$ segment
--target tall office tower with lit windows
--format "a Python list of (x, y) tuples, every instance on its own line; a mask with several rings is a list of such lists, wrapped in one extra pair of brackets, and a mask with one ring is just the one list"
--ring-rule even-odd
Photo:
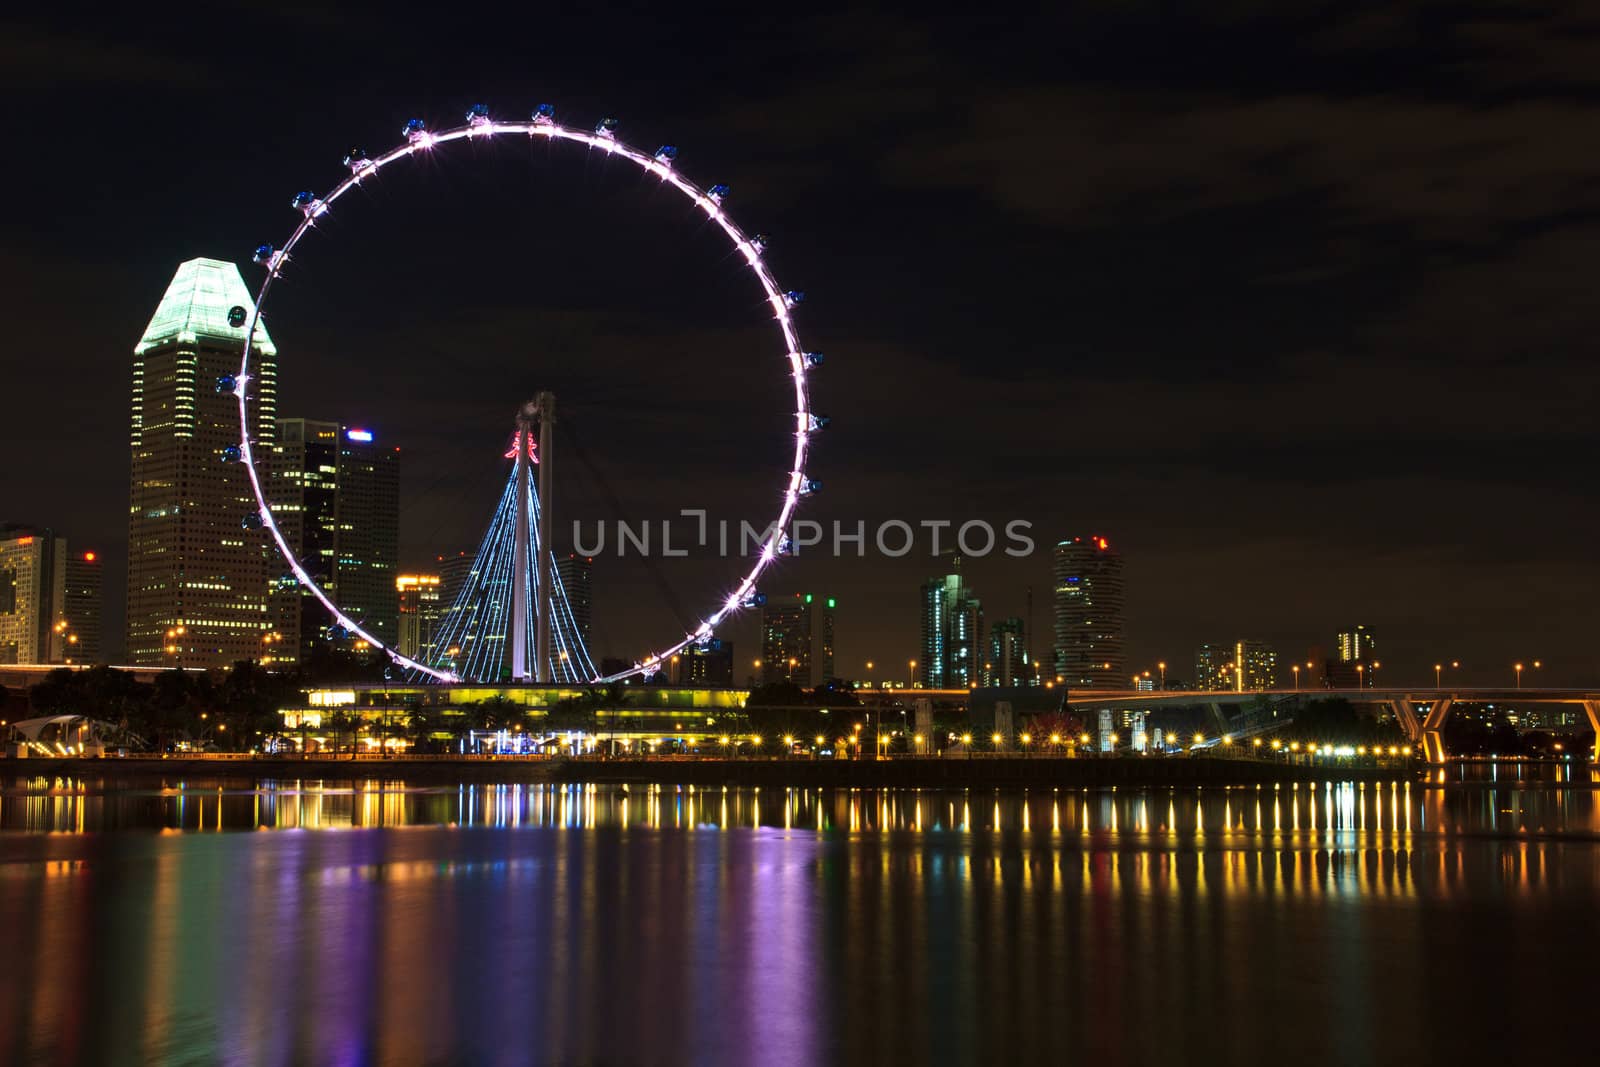
[(990, 627), (990, 637), (984, 660), (983, 685), (990, 687), (1014, 687), (1027, 685), (1032, 676), (1028, 652), (1024, 645), (1024, 622), (1019, 616), (995, 621)]
[(16, 525), (0, 525), (0, 664), (34, 664), (62, 662), (68, 638), (67, 628), (63, 625), (64, 606), (66, 541), (48, 530)]
[(769, 601), (763, 608), (762, 684), (790, 682), (805, 688), (825, 685), (835, 677), (834, 634), (836, 599), (807, 593)]
[(67, 640), (63, 661), (75, 664), (100, 664), (106, 662), (103, 638), (103, 607), (104, 567), (99, 553), (92, 551), (72, 551), (66, 557), (63, 618)]
[(1375, 656), (1375, 640), (1371, 631), (1361, 624), (1351, 629), (1339, 632), (1337, 636), (1337, 644), (1340, 662), (1349, 663), (1369, 661)]
[[(327, 421), (287, 418), (278, 420), (270, 499), (277, 524), (303, 567), (352, 620), (390, 647), (398, 640), (399, 610), (398, 567), (399, 449), (380, 446), (372, 432)], [(271, 644), (265, 651), (273, 662), (293, 662), (309, 653), (321, 642), (347, 647), (352, 637), (339, 633), (328, 611), (284, 572), (274, 581)]]
[(400, 654), (426, 663), (432, 661), (434, 637), (442, 613), (440, 576), (425, 574), (402, 574), (395, 579), (398, 596), (398, 619), (397, 650)]
[[(131, 433), (132, 462), (129, 525), (127, 656), (132, 664), (146, 666), (221, 667), (258, 656), (267, 626), (268, 541), (261, 528), (245, 465), (237, 461), (240, 410), (230, 382), (238, 370), (252, 299), (235, 264), (196, 258), (180, 265), (134, 350)], [(276, 435), (277, 351), (261, 321), (254, 328), (246, 415), (254, 452), (265, 469)]]
[(1337, 659), (1326, 661), (1324, 683), (1331, 688), (1351, 688), (1370, 687), (1376, 683), (1374, 664), (1376, 645), (1372, 631), (1363, 625), (1357, 625), (1350, 629), (1341, 631), (1336, 636)]
[(1106, 537), (1092, 536), (1060, 541), (1054, 548), (1054, 656), (1056, 677), (1072, 688), (1108, 689), (1127, 688), (1128, 682), (1125, 647), (1125, 594), (1122, 556), (1110, 548)]
[(1201, 645), (1194, 654), (1194, 679), (1191, 688), (1203, 691), (1228, 691), (1234, 689), (1234, 664), (1235, 644), (1215, 642)]
[(585, 648), (590, 649), (592, 613), (592, 581), (593, 557), (574, 553), (568, 553), (556, 557), (554, 568), (571, 609), (574, 621)]
[(983, 615), (981, 602), (961, 575), (961, 557), (951, 556), (948, 574), (930, 579), (921, 586), (922, 629), (921, 682), (927, 689), (969, 689), (982, 681), (982, 641)]

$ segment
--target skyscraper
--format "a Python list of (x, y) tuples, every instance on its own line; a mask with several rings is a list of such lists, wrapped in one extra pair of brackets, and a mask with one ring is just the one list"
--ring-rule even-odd
[(1012, 687), (1026, 685), (1033, 676), (1029, 666), (1029, 654), (1024, 645), (1024, 623), (1020, 617), (1010, 617), (991, 623), (989, 643), (985, 656), (984, 685), (994, 687)]
[(1328, 661), (1325, 666), (1325, 684), (1334, 688), (1368, 687), (1375, 684), (1374, 659), (1376, 652), (1376, 645), (1373, 633), (1363, 625), (1357, 625), (1350, 629), (1339, 632), (1336, 637), (1337, 659)]
[[(398, 449), (380, 447), (370, 431), (317, 420), (286, 418), (277, 420), (277, 441), (272, 454), (271, 504), (278, 525), (301, 564), (348, 616), (387, 646), (396, 643), (398, 622)], [(274, 585), (274, 625), (283, 639), (273, 658), (290, 661), (333, 636), (333, 621), (324, 607), (285, 574)]]
[[(239, 443), (238, 401), (220, 380), (237, 373), (245, 332), (229, 320), (232, 307), (249, 314), (253, 302), (234, 264), (196, 258), (180, 265), (134, 350), (131, 435), (132, 469), (129, 520), (127, 647), (130, 662), (146, 666), (218, 667), (258, 656), (267, 623), (267, 540), (260, 529), (248, 528), (257, 511), (244, 465), (229, 460)], [(260, 321), (253, 336), (247, 417), (256, 456), (269, 460), (276, 429), (276, 349)]]
[(554, 570), (560, 580), (560, 588), (565, 592), (578, 633), (586, 649), (591, 651), (592, 593), (592, 579), (593, 557), (570, 553), (556, 557)]
[(1196, 651), (1194, 659), (1194, 680), (1192, 688), (1203, 691), (1225, 691), (1233, 689), (1233, 668), (1234, 644), (1216, 642), (1201, 645)]
[(732, 642), (713, 638), (700, 645), (691, 644), (672, 657), (670, 680), (673, 684), (687, 688), (704, 687), (732, 687), (734, 671), (734, 647)]
[(434, 633), (443, 611), (440, 592), (441, 578), (437, 575), (407, 574), (396, 577), (398, 597), (398, 628), (396, 649), (402, 655), (427, 663), (432, 661)]
[(62, 662), (67, 635), (65, 628), (58, 628), (64, 608), (66, 541), (48, 530), (17, 526), (0, 527), (0, 664), (30, 664)]
[(789, 681), (804, 688), (824, 685), (835, 677), (834, 648), (834, 622), (836, 599), (807, 593), (771, 601), (763, 608), (763, 685)]
[(63, 651), (65, 661), (76, 664), (97, 664), (106, 662), (103, 637), (103, 595), (104, 581), (103, 566), (99, 554), (93, 551), (72, 551), (66, 557), (63, 621), (67, 624), (65, 628), (67, 643)]
[(981, 681), (983, 616), (981, 601), (965, 582), (961, 573), (961, 558), (953, 555), (950, 559), (950, 573), (924, 582), (921, 588), (922, 606), (922, 641), (921, 672), (924, 687), (936, 689), (969, 689)]
[(1126, 687), (1123, 558), (1109, 547), (1106, 537), (1094, 536), (1060, 541), (1054, 549), (1054, 588), (1055, 674), (1070, 687), (1105, 689)]
[(1233, 662), (1235, 691), (1263, 690), (1276, 688), (1278, 657), (1276, 651), (1265, 642), (1250, 640), (1240, 640), (1235, 643)]
[(395, 580), (398, 574), (399, 530), (399, 447), (379, 445), (371, 431), (342, 426), (336, 496), (336, 543), (335, 574), (336, 602), (351, 619), (389, 647), (397, 640), (398, 595)]
[(1336, 642), (1339, 653), (1340, 662), (1351, 663), (1360, 662), (1372, 659), (1375, 653), (1375, 640), (1372, 633), (1363, 625), (1358, 625), (1351, 629), (1338, 633)]

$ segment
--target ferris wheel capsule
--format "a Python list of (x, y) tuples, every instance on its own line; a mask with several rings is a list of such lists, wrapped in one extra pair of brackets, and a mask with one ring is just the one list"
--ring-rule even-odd
[(225, 374), (218, 377), (215, 384), (216, 392), (220, 395), (232, 394), (236, 392), (238, 383), (236, 377), (231, 374)]
[(799, 488), (799, 494), (802, 496), (810, 496), (818, 493), (822, 490), (822, 485), (821, 481), (813, 479), (808, 479), (801, 482)]
[(706, 195), (712, 202), (720, 205), (730, 193), (730, 187), (725, 184), (715, 184), (708, 189)]
[(241, 528), (245, 530), (258, 530), (262, 528), (263, 524), (261, 516), (257, 513), (251, 513), (244, 516), (241, 520)]
[(472, 104), (466, 115), (467, 126), (476, 128), (490, 125), (490, 119), (487, 105), (482, 103)]
[(248, 317), (248, 311), (241, 305), (233, 305), (228, 309), (226, 320), (231, 328), (239, 328), (243, 327)]
[(810, 414), (808, 426), (810, 431), (819, 431), (827, 428), (831, 423), (831, 417), (829, 416), (814, 414)]
[(791, 309), (803, 302), (805, 298), (805, 294), (803, 291), (791, 290), (783, 293), (782, 297), (785, 307)]
[(308, 217), (312, 217), (322, 214), (326, 209), (326, 204), (309, 191), (302, 190), (292, 198), (291, 206)]
[(806, 368), (815, 368), (821, 365), (824, 361), (824, 357), (823, 353), (817, 352), (806, 352), (801, 355)]
[(227, 463), (231, 463), (238, 462), (242, 456), (241, 449), (236, 445), (229, 445), (222, 449), (220, 455), (222, 462)]
[(767, 603), (767, 598), (765, 594), (758, 591), (752, 591), (745, 596), (741, 602), (742, 607), (748, 609), (763, 606)]
[(271, 244), (262, 244), (256, 248), (253, 254), (253, 261), (266, 267), (270, 273), (277, 273), (285, 259), (285, 254), (281, 251), (275, 250)]
[(615, 131), (618, 125), (618, 121), (616, 118), (609, 117), (601, 119), (594, 129), (594, 135), (602, 138), (614, 140), (616, 135)]
[(409, 119), (403, 128), (402, 133), (408, 142), (413, 144), (427, 139), (428, 134), (424, 120), (417, 118)]
[(770, 239), (768, 235), (759, 233), (749, 238), (749, 243), (754, 249), (757, 254), (763, 254), (770, 244)]
[(555, 109), (553, 105), (548, 103), (541, 103), (535, 108), (530, 120), (537, 125), (550, 125), (554, 123), (555, 117)]
[(676, 159), (678, 152), (677, 146), (669, 145), (663, 145), (658, 148), (654, 155), (654, 159), (659, 163), (670, 166)]
[(373, 162), (362, 148), (357, 147), (349, 150), (344, 157), (343, 163), (353, 174), (357, 174), (374, 166)]

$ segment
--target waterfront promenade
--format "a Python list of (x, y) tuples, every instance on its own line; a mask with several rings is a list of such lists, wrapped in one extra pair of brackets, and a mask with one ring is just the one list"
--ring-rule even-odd
[(417, 784), (457, 782), (567, 782), (866, 788), (1022, 788), (1197, 785), (1244, 785), (1278, 781), (1411, 779), (1422, 774), (1422, 768), (1402, 759), (1367, 765), (1297, 764), (1254, 759), (1205, 758), (1062, 758), (1043, 756), (984, 756), (974, 759), (897, 757), (873, 760), (748, 757), (735, 758), (675, 757), (632, 758), (507, 756), (423, 756), (318, 758), (208, 755), (184, 757), (132, 757), (97, 759), (0, 759), (0, 778), (93, 778), (132, 785), (203, 778), (402, 780)]

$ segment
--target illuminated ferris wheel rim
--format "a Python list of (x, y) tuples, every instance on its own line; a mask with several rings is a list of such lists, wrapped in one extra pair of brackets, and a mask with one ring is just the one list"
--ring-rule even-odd
[(814, 428), (807, 389), (806, 369), (816, 357), (802, 350), (790, 311), (801, 295), (781, 289), (763, 259), (763, 244), (740, 229), (722, 208), (726, 186), (704, 190), (679, 175), (672, 165), (676, 150), (667, 145), (648, 155), (617, 140), (607, 119), (590, 132), (558, 124), (546, 104), (528, 121), (507, 122), (491, 120), (481, 106), (474, 107), (464, 125), (438, 132), (428, 131), (418, 119), (406, 125), (406, 142), (373, 159), (354, 151), (345, 162), (352, 172), (324, 197), (296, 196), (294, 205), (304, 216), (281, 250), (262, 245), (256, 257), (268, 270), (244, 325), (245, 338), (235, 387), (240, 413), (240, 458), (248, 473), (260, 520), (301, 585), (315, 596), (340, 626), (384, 652), (393, 662), (442, 682), (461, 682), (460, 676), (425, 665), (399, 653), (352, 620), (302, 567), (271, 514), (253, 458), (248, 421), (249, 365), (256, 327), (271, 288), (295, 247), (340, 197), (390, 164), (453, 141), (486, 139), (505, 134), (574, 142), (627, 160), (679, 191), (725, 233), (760, 282), (782, 334), (795, 390), (794, 454), (780, 510), (751, 568), (717, 609), (675, 643), (641, 658), (628, 670), (591, 679), (599, 684), (656, 672), (674, 653), (709, 639), (718, 623), (757, 598), (757, 579), (778, 557), (800, 497), (816, 487), (804, 475), (809, 436)]

